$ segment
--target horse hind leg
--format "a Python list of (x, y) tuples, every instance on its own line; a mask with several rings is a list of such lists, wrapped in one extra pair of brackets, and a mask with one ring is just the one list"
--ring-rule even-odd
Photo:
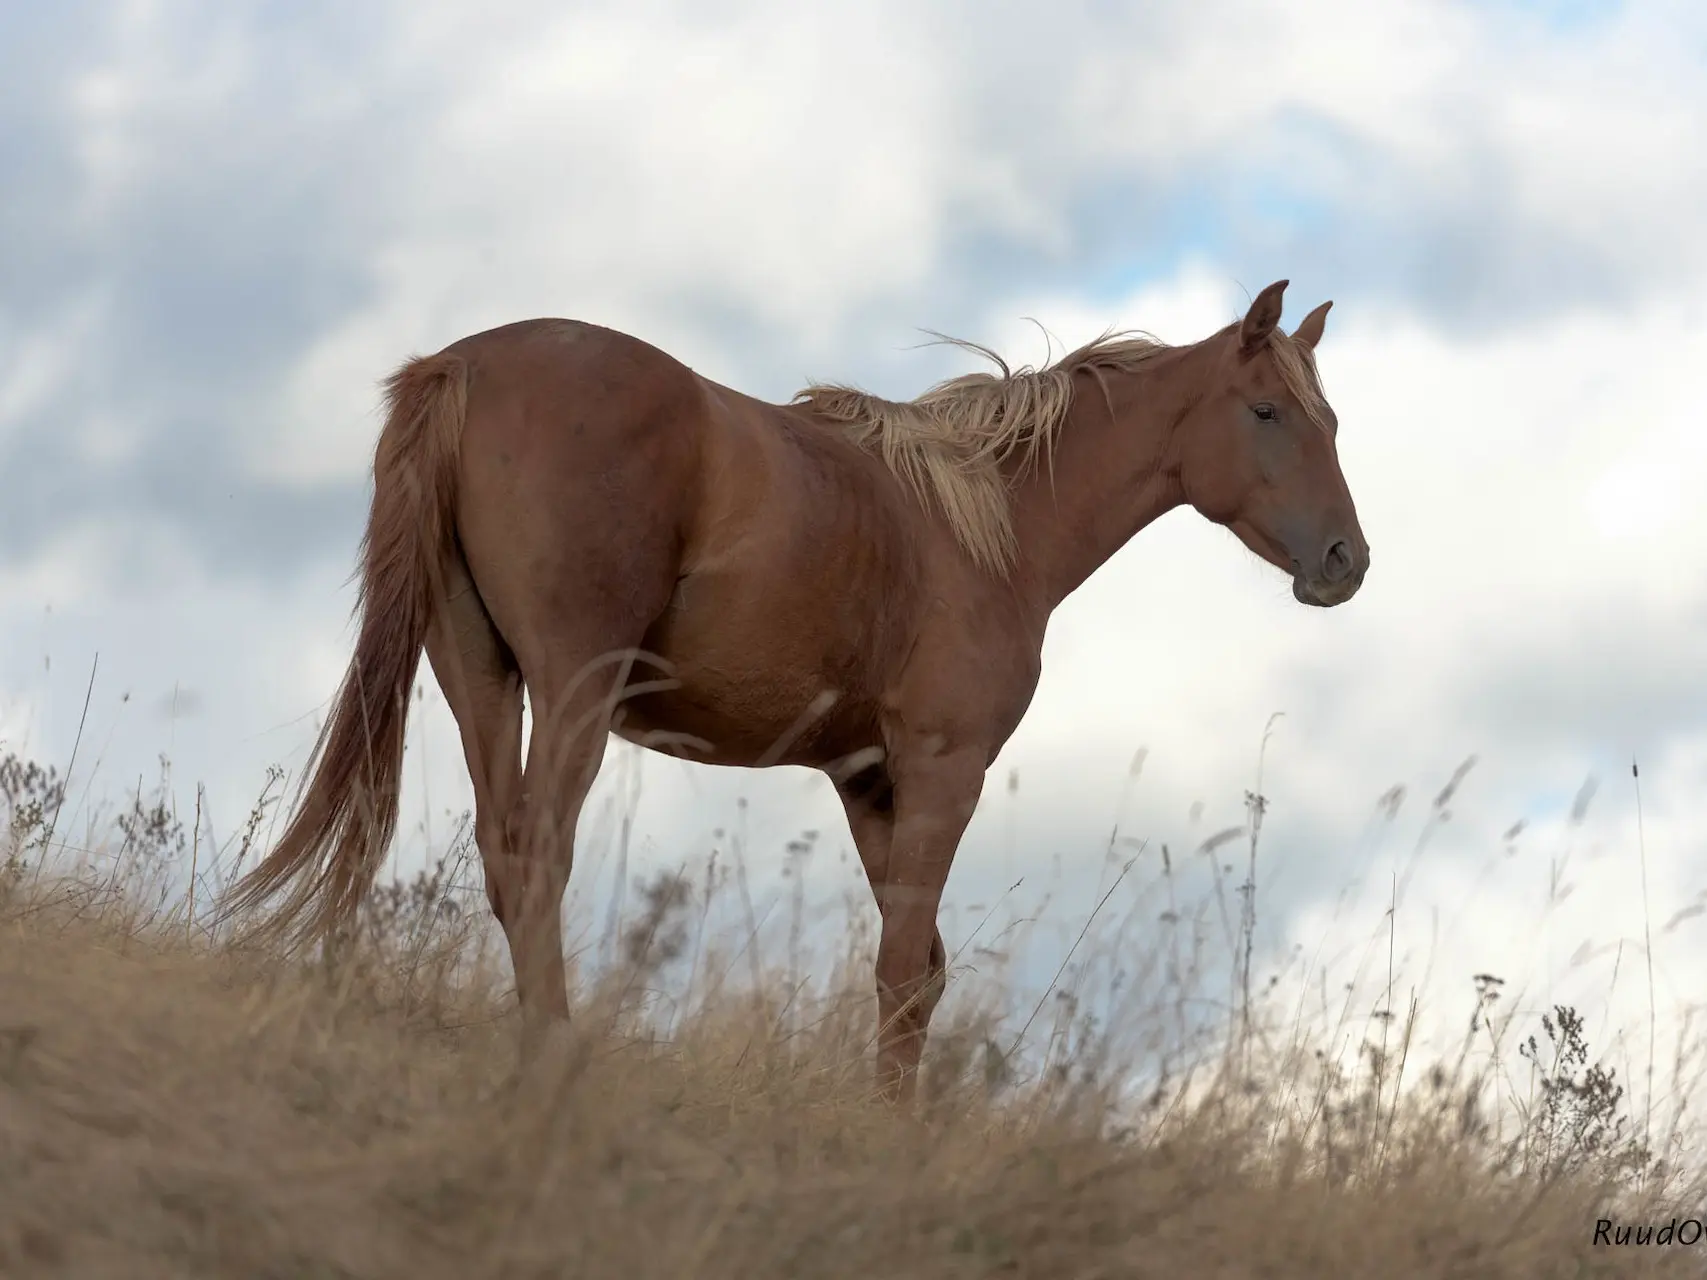
[[(458, 723), (476, 796), (476, 841), (481, 854), (488, 900), (508, 942), (524, 1031), (524, 1053), (531, 1055), (551, 1023), (567, 1020), (569, 1010), (562, 944), (561, 906), (572, 868), (574, 840), (582, 807), (602, 761), (618, 693), (636, 676), (635, 650), (561, 635), (544, 669), (525, 673), (482, 603), (464, 560), (446, 567), (446, 593), (427, 653)], [(521, 738), (524, 679), (533, 704), (534, 722), (523, 768)]]
[(515, 854), (510, 822), (522, 795), (522, 749), (523, 679), (513, 655), (495, 627), (475, 587), (466, 562), (458, 552), (442, 566), (445, 592), (425, 645), (428, 659), (458, 727), (475, 796), (475, 833), (490, 907), (507, 935), (511, 935), (519, 901), (512, 870)]
[(537, 1040), (542, 1029), (540, 1015), (567, 1014), (567, 1001), (562, 949), (561, 903), (572, 871), (574, 845), (582, 809), (600, 768), (621, 693), (635, 683), (642, 657), (636, 649), (572, 643), (559, 652), (589, 655), (577, 665), (555, 659), (551, 670), (528, 681), (534, 717), (520, 794), (506, 819), (506, 850), (503, 874), (506, 924), (528, 1040)]

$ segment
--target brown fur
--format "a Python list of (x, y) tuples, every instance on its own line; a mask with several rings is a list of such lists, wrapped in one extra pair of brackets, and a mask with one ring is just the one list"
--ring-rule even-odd
[[(764, 403), (701, 377), (652, 346), (610, 330), (563, 320), (529, 321), (474, 335), (404, 367), (390, 380), (364, 559), (360, 637), (297, 810), (278, 846), (233, 889), (229, 912), (284, 900), (261, 929), (298, 944), (338, 929), (369, 890), (395, 827), (407, 700), (423, 646), (463, 735), (489, 901), (508, 938), (527, 1027), (567, 1014), (559, 916), (580, 810), (610, 732), (668, 754), (734, 766), (809, 765), (832, 777), (883, 917), (877, 965), (880, 1082), (894, 1094), (909, 1090), (947, 965), (935, 918), (950, 864), (991, 762), (1023, 717), (1038, 679), (1043, 632), (1052, 609), (1139, 530), (1174, 505), (1189, 504), (1292, 577), (1299, 601), (1328, 606), (1351, 598), (1364, 578), (1369, 554), (1335, 452), (1336, 423), (1313, 370), (1326, 303), (1289, 336), (1277, 330), (1284, 280), (1260, 293), (1241, 322), (1188, 347), (1122, 337), (1092, 343), (1046, 369), (957, 378), (903, 404), (828, 385), (808, 388), (790, 406)], [(526, 760), (520, 758), (523, 685), (535, 714)]]

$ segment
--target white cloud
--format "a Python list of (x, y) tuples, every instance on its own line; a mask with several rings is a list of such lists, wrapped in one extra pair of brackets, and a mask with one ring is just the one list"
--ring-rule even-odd
[[(1707, 174), (1676, 159), (1703, 151), (1707, 136), (1700, 85), (1700, 15), (1664, 4), (1626, 4), (1614, 18), (1584, 29), (1558, 28), (1463, 5), (1404, 0), (1377, 6), (1342, 0), (1297, 7), (1255, 0), (1221, 0), (1157, 14), (1146, 6), (1103, 19), (1112, 29), (1105, 38), (1070, 47), (1072, 93), (1060, 109), (1061, 144), (1088, 163), (1137, 160), (1166, 169), (1202, 165), (1206, 158), (1230, 154), (1258, 165), (1269, 180), (1300, 175), (1312, 198), (1357, 206), (1397, 199), (1425, 207), (1471, 206), (1502, 189), (1514, 216), (1537, 231), (1560, 231), (1604, 251), (1608, 241), (1625, 243), (1629, 258), (1652, 258), (1657, 241), (1686, 256), (1700, 253), (1689, 210), (1699, 204)], [(1373, 158), (1408, 175), (1403, 185), (1373, 184), (1365, 160)], [(1322, 132), (1366, 148), (1362, 155), (1317, 145)]]
[(809, 349), (838, 331), (847, 312), (869, 298), (923, 281), (941, 252), (952, 202), (976, 195), (985, 209), (1002, 194), (951, 149), (953, 102), (904, 6), (857, 6), (838, 10), (760, 5), (731, 15), (726, 23), (641, 21), (633, 11), (591, 7), (541, 23), (523, 40), (495, 40), (489, 27), (439, 18), (412, 42), (412, 54), (446, 71), (448, 97), (397, 176), (408, 222), (377, 263), (378, 300), (321, 338), (299, 367), (288, 408), (284, 460), (265, 442), (269, 473), (311, 483), (365, 466), (368, 438), (348, 425), (369, 407), (375, 378), (413, 349), (431, 349), (478, 329), (531, 315), (568, 315), (635, 329), (720, 374), (717, 337), (670, 321), (675, 304), (709, 300), (784, 329)]
[(9, 322), (3, 309), (0, 314), (0, 400), (0, 441), (13, 432), (27, 417), (50, 404), (55, 396), (62, 394), (76, 374), (79, 348), (88, 341), (102, 316), (98, 296), (82, 296), (64, 305), (50, 323), (29, 330)]
[(1467, 9), (1422, 4), (1283, 6), (1227, 0), (1214, 6), (1080, 15), (1096, 40), (1036, 41), (1025, 24), (932, 19), (907, 6), (739, 6), (711, 21), (672, 6), (583, 6), (565, 15), (522, 6), (493, 24), (429, 6), (411, 10), (409, 36), (382, 69), (399, 88), (437, 79), (442, 98), (421, 114), (372, 182), (395, 228), (374, 264), (374, 301), (324, 333), (302, 360), (257, 465), (305, 484), (361, 471), (376, 380), (405, 355), (523, 315), (566, 314), (631, 328), (719, 377), (750, 363), (681, 306), (709, 301), (787, 334), (788, 351), (825, 363), (852, 338), (844, 322), (871, 301), (919, 296), (948, 247), (971, 236), (999, 233), (1059, 256), (1074, 246), (1066, 202), (1081, 188), (1125, 173), (1160, 189), (1229, 167), (1247, 173), (1254, 199), (1278, 183), (1334, 208), (1365, 208), (1389, 228), (1434, 212), (1519, 219), (1535, 237), (1562, 236), (1621, 263), (1665, 251), (1686, 265), (1698, 247), (1686, 214), (1704, 193), (1699, 170), (1672, 160), (1707, 147), (1707, 112), (1650, 69), (1677, 57), (1661, 28), (1633, 13), (1602, 34), (1518, 30)]

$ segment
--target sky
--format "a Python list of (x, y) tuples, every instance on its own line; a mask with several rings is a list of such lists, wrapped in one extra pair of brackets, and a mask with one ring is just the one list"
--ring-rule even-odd
[[(1343, 609), (1309, 610), (1227, 533), (1179, 510), (1142, 533), (1054, 615), (1033, 709), (998, 761), (950, 882), (944, 935), (960, 955), (992, 902), (1033, 902), (1045, 940), (1030, 973), (1045, 978), (1128, 857), (1116, 903), (1154, 940), (1161, 851), (1205, 892), (1215, 856), (1243, 877), (1248, 837), (1195, 853), (1213, 833), (1247, 824), (1246, 791), (1267, 796), (1257, 875), (1262, 962), (1301, 990), (1342, 985), (1388, 946), (1446, 1028), (1462, 1023), (1474, 973), (1502, 974), (1528, 1017), (1556, 999), (1584, 1001), (1610, 1037), (1650, 1004), (1633, 958), (1653, 933), (1655, 1003), (1675, 1020), (1707, 980), (1707, 729), (1707, 443), (1699, 425), (1707, 292), (1707, 10), (1685, 0), (1316, 1), (712, 3), (241, 3), (65, 2), (0, 10), (0, 738), (5, 749), (69, 770), (75, 821), (168, 773), (168, 796), (222, 842), (237, 831), (273, 765), (298, 770), (345, 664), (381, 379), (406, 357), (529, 315), (568, 315), (636, 333), (718, 381), (779, 401), (814, 379), (850, 380), (898, 398), (971, 366), (964, 353), (921, 345), (928, 329), (977, 340), (1032, 364), (1116, 325), (1188, 343), (1230, 322), (1270, 280), (1289, 278), (1286, 324), (1334, 300), (1318, 361), (1373, 560), (1363, 591)], [(857, 885), (838, 805), (815, 774), (711, 770), (613, 747), (582, 834), (570, 933), (596, 935), (620, 810), (631, 813), (630, 870), (698, 858), (742, 824), (756, 879), (779, 895), (788, 840), (819, 831), (809, 875), (824, 893)], [(450, 717), (429, 678), (411, 732), (399, 867), (444, 847), (472, 797)], [(1473, 755), (1440, 821), (1430, 803)]]

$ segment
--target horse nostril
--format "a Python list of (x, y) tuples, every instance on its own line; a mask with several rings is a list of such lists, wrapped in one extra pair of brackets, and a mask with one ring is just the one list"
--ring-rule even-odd
[(1330, 583), (1339, 583), (1350, 575), (1353, 565), (1353, 559), (1348, 542), (1344, 539), (1338, 539), (1331, 544), (1324, 555), (1322, 569), (1324, 578)]

